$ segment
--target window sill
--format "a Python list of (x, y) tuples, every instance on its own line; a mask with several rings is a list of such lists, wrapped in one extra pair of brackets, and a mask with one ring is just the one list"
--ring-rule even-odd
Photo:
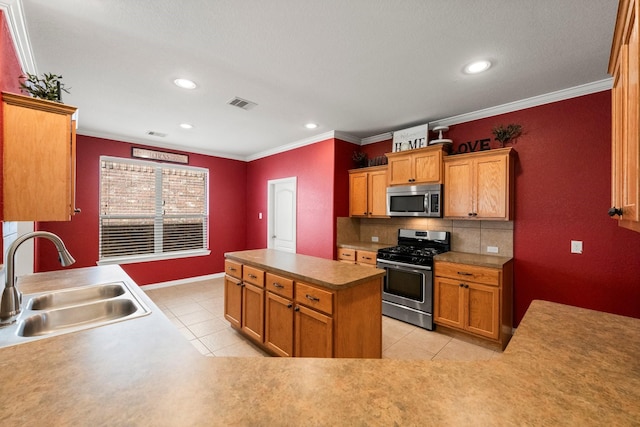
[(141, 255), (107, 258), (97, 261), (96, 265), (123, 264), (140, 263), (145, 262), (193, 257), (210, 255), (211, 251), (209, 250), (194, 250), (190, 251), (173, 252), (162, 254)]

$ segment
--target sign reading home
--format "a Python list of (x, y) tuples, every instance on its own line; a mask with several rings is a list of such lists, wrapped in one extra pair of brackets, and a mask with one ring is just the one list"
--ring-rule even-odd
[(394, 132), (393, 135), (393, 144), (392, 151), (394, 152), (403, 151), (426, 147), (428, 144), (428, 124), (418, 126)]
[(163, 161), (177, 163), (188, 164), (188, 155), (159, 151), (133, 147), (132, 150), (132, 157), (137, 158), (141, 158), (146, 159)]

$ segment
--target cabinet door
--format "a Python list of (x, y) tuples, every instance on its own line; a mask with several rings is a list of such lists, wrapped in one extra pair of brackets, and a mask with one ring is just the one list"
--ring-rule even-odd
[(465, 329), (472, 333), (494, 339), (499, 339), (499, 288), (494, 286), (490, 286), (472, 283), (465, 283), (466, 315), (466, 320)]
[(16, 95), (3, 93), (4, 120), (3, 127), (3, 174), (4, 220), (29, 221), (69, 221), (74, 212), (75, 160), (75, 130), (72, 126), (73, 122), (71, 117), (76, 108), (52, 102)]
[(350, 183), (350, 216), (366, 216), (368, 211), (367, 199), (368, 187), (368, 176), (366, 172), (361, 173), (353, 173), (349, 175)]
[(244, 333), (251, 338), (259, 342), (263, 342), (264, 334), (264, 289), (250, 284), (245, 284), (242, 288), (242, 323), (241, 328)]
[(434, 282), (434, 321), (437, 323), (461, 329), (465, 327), (464, 312), (464, 288), (459, 281), (455, 281), (447, 278), (435, 277)]
[(431, 152), (418, 154), (414, 155), (414, 175), (415, 183), (437, 183), (441, 181), (442, 157), (442, 153), (440, 150)]
[(473, 187), (472, 160), (468, 158), (464, 159), (446, 162), (444, 166), (444, 217), (450, 217), (467, 218), (473, 215)]
[(475, 208), (473, 211), (474, 217), (481, 218), (507, 218), (508, 212), (507, 206), (508, 202), (508, 174), (507, 155), (498, 155), (478, 158), (475, 162)]
[(623, 220), (637, 223), (640, 219), (640, 212), (638, 208), (639, 194), (638, 170), (640, 166), (639, 157), (640, 134), (639, 123), (639, 69), (640, 64), (637, 17), (634, 16), (626, 41), (628, 48), (626, 63), (626, 79), (625, 126), (625, 135), (622, 139), (621, 156), (621, 203)]
[(224, 282), (224, 318), (229, 321), (231, 325), (237, 328), (241, 328), (242, 304), (242, 284), (241, 280), (225, 275)]
[(265, 302), (265, 346), (279, 356), (288, 357), (293, 356), (294, 314), (292, 301), (267, 291)]
[(387, 178), (387, 171), (378, 171), (376, 172), (370, 172), (368, 182), (368, 212), (369, 216), (380, 216), (387, 217), (387, 202), (386, 198)]
[(297, 305), (295, 309), (295, 357), (310, 357), (331, 358), (333, 355), (333, 323), (332, 318), (316, 311), (303, 306)]
[(409, 154), (400, 156), (389, 158), (388, 165), (388, 185), (393, 185), (410, 184), (413, 178), (413, 157)]

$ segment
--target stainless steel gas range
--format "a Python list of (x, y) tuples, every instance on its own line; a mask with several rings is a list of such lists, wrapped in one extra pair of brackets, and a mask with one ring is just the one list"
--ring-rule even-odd
[(433, 256), (450, 250), (450, 231), (438, 231), (399, 229), (398, 234), (398, 246), (377, 250), (377, 267), (386, 270), (382, 298), (382, 314), (430, 330), (434, 330), (433, 317)]

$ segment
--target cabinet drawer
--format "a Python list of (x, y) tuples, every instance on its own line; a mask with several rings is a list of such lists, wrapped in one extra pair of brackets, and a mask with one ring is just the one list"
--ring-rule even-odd
[(269, 291), (290, 299), (293, 299), (293, 280), (291, 279), (280, 276), (270, 273), (266, 273), (266, 287)]
[(364, 251), (358, 250), (356, 256), (356, 260), (358, 264), (361, 264), (376, 265), (376, 262), (377, 252), (368, 251)]
[(459, 280), (470, 281), (495, 286), (499, 286), (500, 282), (500, 270), (495, 269), (464, 264), (460, 264), (444, 262), (435, 262), (435, 276), (454, 278)]
[(225, 273), (229, 275), (230, 276), (240, 279), (242, 279), (242, 264), (239, 263), (234, 261), (229, 260), (225, 260)]
[(264, 280), (265, 272), (262, 270), (251, 266), (243, 265), (242, 278), (244, 282), (250, 283), (260, 287), (264, 287)]
[(355, 262), (356, 260), (356, 252), (354, 249), (342, 248), (338, 248), (338, 260), (343, 261), (348, 261)]
[(333, 293), (329, 291), (317, 288), (303, 283), (297, 282), (295, 285), (295, 301), (299, 303), (323, 312), (331, 315), (333, 311)]

